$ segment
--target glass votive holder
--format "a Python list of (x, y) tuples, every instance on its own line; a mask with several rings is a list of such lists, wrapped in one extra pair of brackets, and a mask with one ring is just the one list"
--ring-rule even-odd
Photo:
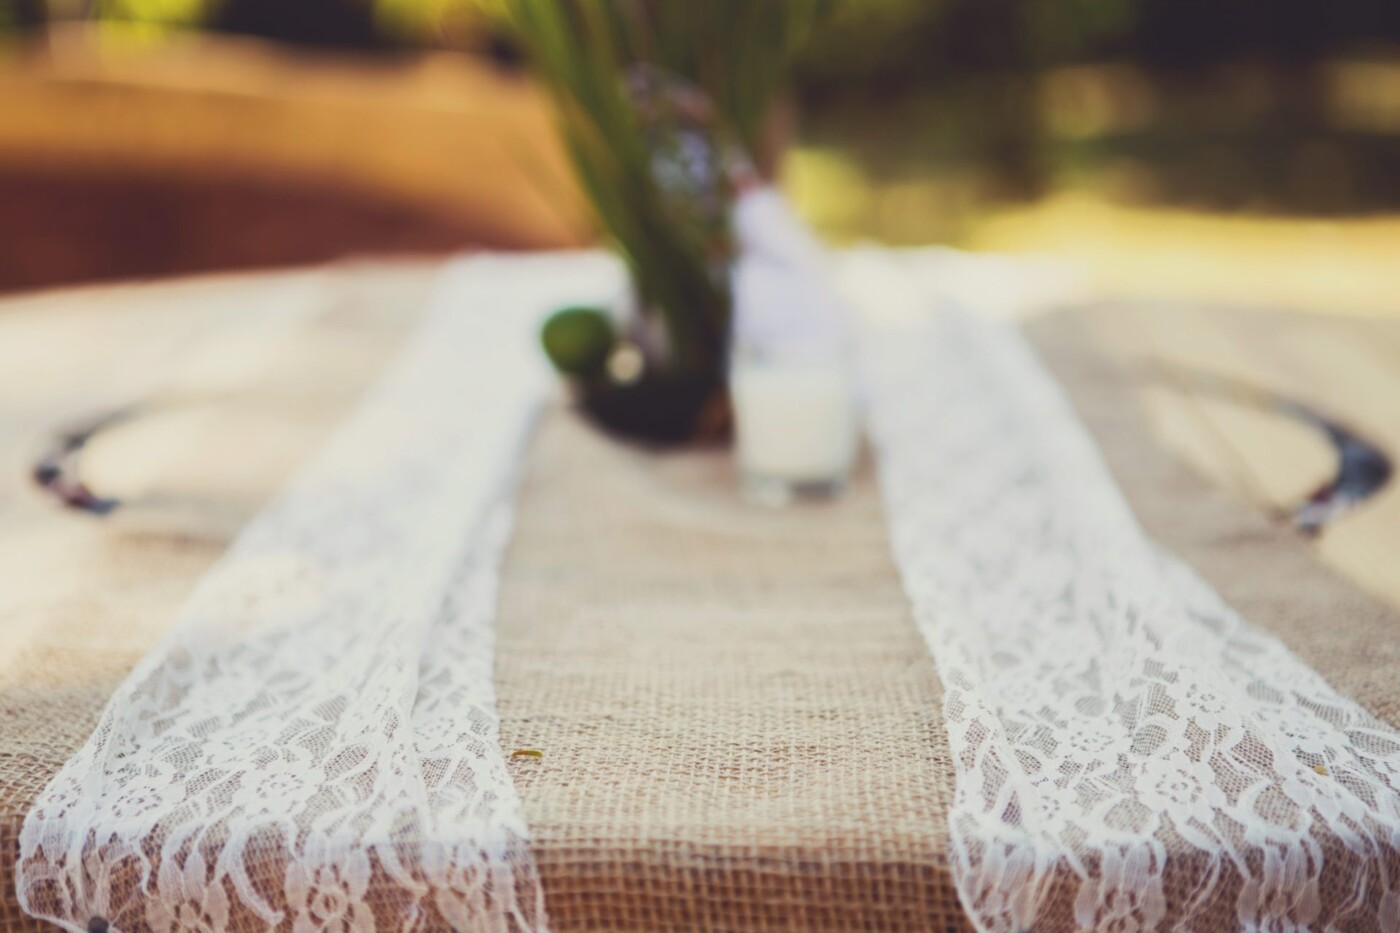
[(730, 391), (736, 426), (736, 457), (743, 498), (764, 505), (784, 505), (800, 500), (827, 499), (839, 495), (846, 486), (860, 445), (853, 365), (844, 347), (803, 348), (761, 347), (738, 343), (731, 354)]

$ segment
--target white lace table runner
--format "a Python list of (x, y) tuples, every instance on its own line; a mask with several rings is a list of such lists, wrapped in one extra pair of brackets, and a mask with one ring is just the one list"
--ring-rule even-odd
[(938, 262), (869, 254), (857, 279), (879, 295), (901, 294), (905, 304), (874, 307), (863, 350), (874, 442), (896, 559), (915, 613), (946, 688), (944, 711), (957, 770), (952, 861), (963, 905), (985, 930), (1315, 929), (1400, 930), (1400, 736), (1333, 689), (1277, 640), (1248, 626), (1187, 568), (1158, 552), (1145, 537), (1067, 400), (1014, 328), (979, 317), (932, 309)]
[(546, 922), (540, 891), (525, 841), (526, 827), (499, 745), (492, 678), (495, 596), (519, 454), (547, 382), (534, 342), (543, 311), (618, 287), (616, 266), (595, 256), (470, 260), (448, 267), (422, 323), (387, 373), (320, 453), (250, 525), (199, 585), (170, 634), (115, 693), (90, 740), (48, 786), (23, 826), (17, 887), (26, 910), (76, 931), (90, 928), (221, 931), (285, 925), (292, 930), (537, 929)]
[[(199, 586), (170, 635), (116, 692), (93, 736), (44, 792), (23, 828), (18, 890), (27, 910), (76, 931), (99, 917), (110, 930), (541, 929), (546, 919), (521, 812), (498, 743), (491, 673), (495, 592), (521, 446), (546, 383), (533, 343), (540, 314), (553, 306), (621, 291), (617, 264), (587, 256), (463, 261), (446, 272), (433, 306), (393, 367), (317, 458), (245, 531)], [(871, 253), (857, 287), (874, 310), (862, 344), (874, 439), (899, 570), (946, 687), (944, 710), (957, 769), (952, 861), (965, 908), (982, 929), (1400, 929), (1400, 736), (1340, 695), (1278, 642), (1241, 622), (1202, 581), (1147, 542), (1070, 406), (1015, 331), (979, 318), (931, 310), (938, 264)]]

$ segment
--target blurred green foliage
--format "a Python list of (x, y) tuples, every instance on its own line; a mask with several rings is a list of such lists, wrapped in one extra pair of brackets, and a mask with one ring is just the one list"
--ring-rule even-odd
[[(609, 426), (659, 438), (656, 426), (686, 436), (722, 393), (730, 317), (729, 263), (732, 255), (729, 209), (738, 177), (753, 175), (746, 156), (761, 147), (776, 94), (786, 85), (793, 55), (830, 7), (830, 0), (707, 0), (690, 4), (665, 0), (494, 0), (484, 5), (524, 48), (534, 74), (555, 104), (562, 138), (597, 227), (628, 266), (646, 329), (637, 329), (636, 344), (647, 357), (641, 383), (614, 386), (605, 379), (584, 381), (585, 406)], [(574, 316), (553, 319), (557, 333), (574, 333)]]
[[(833, 9), (828, 26), (817, 33), (801, 61), (800, 78), (807, 93), (821, 93), (858, 87), (905, 88), (988, 70), (1025, 70), (1103, 58), (1137, 61), (1155, 69), (1192, 69), (1246, 58), (1298, 65), (1356, 47), (1395, 47), (1400, 41), (1400, 4), (1392, 0), (962, 0), (828, 0)], [(273, 38), (313, 44), (392, 47), (403, 43), (456, 45), (479, 18), (473, 12), (494, 0), (0, 0), (0, 23), (13, 28), (53, 16), (92, 15), (176, 24), (200, 22), (212, 28), (250, 29)], [(691, 52), (705, 46), (721, 50), (759, 17), (784, 16), (782, 8), (810, 0), (761, 0), (744, 5), (658, 0), (629, 3), (617, 0), (616, 5), (655, 10), (704, 6), (708, 13), (685, 12), (701, 25)]]
[(801, 61), (801, 78), (807, 93), (830, 93), (871, 87), (883, 91), (909, 88), (992, 71), (1022, 71), (1100, 59), (1138, 62), (1155, 70), (1182, 71), (1248, 59), (1301, 67), (1341, 52), (1400, 44), (1400, 3), (1390, 0), (1087, 0), (840, 0), (828, 28), (819, 33)]
[(123, 21), (143, 25), (154, 29), (187, 27), (199, 25), (205, 21), (209, 7), (208, 0), (92, 0), (92, 14), (101, 19)]
[(47, 10), (41, 0), (0, 0), (0, 39), (15, 37), (27, 31), (43, 24), (47, 16)]
[[(1400, 3), (1390, 0), (947, 0), (841, 0), (833, 18), (798, 64), (798, 90), (805, 104), (803, 138), (821, 166), (866, 180), (872, 206), (855, 226), (883, 236), (887, 213), (931, 218), (921, 236), (950, 236), (971, 202), (1032, 197), (1066, 184), (1088, 184), (1117, 199), (1164, 202), (1210, 208), (1341, 213), (1400, 207), (1400, 116), (1391, 93), (1372, 81), (1364, 126), (1338, 105), (1335, 64), (1353, 60), (1400, 63)], [(919, 236), (907, 220), (895, 220), (903, 236)], [(921, 210), (899, 208), (919, 201)]]
[[(1400, 130), (1388, 79), (1370, 91), (1364, 120), (1337, 111), (1337, 91), (1326, 71), (1339, 61), (1400, 62), (1400, 0), (832, 0), (828, 25), (814, 33), (792, 71), (804, 121), (801, 138), (824, 152), (842, 151), (858, 171), (895, 186), (933, 175), (972, 190), (976, 199), (1032, 197), (1069, 178), (1128, 178), (1131, 196), (1211, 206), (1334, 212), (1400, 206)], [(426, 45), (489, 50), (517, 63), (522, 51), (480, 16), (481, 0), (0, 0), (0, 33), (14, 34), (42, 22), (45, 16), (97, 15), (152, 24), (191, 24), (303, 44), (371, 50), (396, 50)], [(729, 76), (735, 87), (705, 81), (753, 148), (763, 116), (746, 102), (766, 99), (771, 77), (785, 69), (783, 52), (715, 65), (759, 46), (743, 38), (763, 16), (780, 15), (793, 0), (603, 0), (602, 7), (646, 9), (693, 20), (697, 27), (659, 54), (683, 74)], [(1060, 74), (1084, 62), (1102, 70), (1098, 78), (1062, 82)]]

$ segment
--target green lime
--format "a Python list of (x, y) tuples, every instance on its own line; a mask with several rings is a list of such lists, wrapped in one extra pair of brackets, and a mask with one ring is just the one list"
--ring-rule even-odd
[(616, 339), (611, 317), (600, 308), (578, 306), (561, 309), (550, 316), (544, 325), (541, 337), (544, 349), (554, 366), (565, 375), (579, 377), (595, 375), (603, 370)]

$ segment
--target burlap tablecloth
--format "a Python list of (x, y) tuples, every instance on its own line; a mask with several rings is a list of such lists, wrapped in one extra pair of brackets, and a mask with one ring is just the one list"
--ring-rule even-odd
[[(774, 512), (740, 505), (724, 451), (651, 454), (604, 440), (556, 404), (546, 416), (530, 453), (516, 535), (505, 568), (497, 668), (504, 747), (541, 749), (544, 757), (511, 762), (530, 825), (553, 924), (557, 929), (742, 930), (962, 929), (967, 925), (948, 874), (946, 813), (953, 789), (938, 679), (894, 573), (869, 464), (840, 503)], [(0, 377), (0, 681), (0, 845), (10, 854), (33, 796), (85, 736), (114, 685), (170, 620), (194, 581), (299, 459), (310, 451), (375, 373), (421, 304), (429, 270), (351, 269), (135, 291), (32, 299), (0, 311), (0, 364), (51, 349), (51, 363)], [(1027, 331), (1089, 425), (1148, 531), (1199, 569), (1246, 617), (1277, 634), (1342, 690), (1385, 720), (1400, 725), (1400, 618), (1321, 566), (1296, 535), (1201, 481), (1157, 444), (1137, 408), (1122, 361), (1108, 358), (1092, 338), (1091, 312), (1055, 314)], [(102, 403), (102, 378), (175, 320), (205, 321), (192, 343), (210, 362), (162, 389), (165, 405), (93, 446), (87, 472), (127, 498), (106, 520), (62, 511), (40, 498), (23, 477), (24, 458), (56, 417)], [(228, 323), (212, 305), (276, 300), (290, 289), (315, 306), (262, 354), (218, 347)], [(0, 860), (0, 932), (33, 929), (14, 901), (12, 857)], [(201, 385), (222, 364), (218, 386)]]

